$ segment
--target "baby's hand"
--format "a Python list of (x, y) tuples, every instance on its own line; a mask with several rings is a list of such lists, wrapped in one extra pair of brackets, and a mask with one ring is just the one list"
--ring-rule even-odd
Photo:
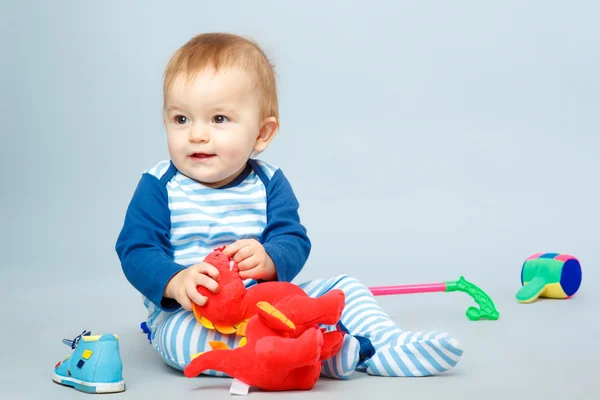
[(276, 269), (272, 260), (265, 250), (261, 243), (254, 239), (245, 239), (237, 241), (223, 250), (224, 254), (232, 258), (238, 264), (239, 274), (242, 279), (260, 279), (270, 281), (276, 279)]
[(166, 286), (164, 292), (164, 297), (175, 299), (186, 311), (192, 311), (192, 302), (202, 306), (208, 301), (207, 297), (200, 294), (197, 289), (197, 286), (202, 286), (214, 293), (218, 293), (219, 287), (217, 282), (219, 278), (219, 271), (213, 265), (204, 262), (190, 266), (173, 276)]

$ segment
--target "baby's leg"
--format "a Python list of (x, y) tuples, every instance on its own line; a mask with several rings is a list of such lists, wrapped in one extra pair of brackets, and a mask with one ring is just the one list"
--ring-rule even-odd
[[(346, 334), (344, 338), (342, 346), (336, 355), (326, 360), (322, 365), (321, 375), (326, 377), (340, 379), (348, 379), (356, 369), (359, 363), (361, 346), (359, 340), (352, 335)], [(330, 291), (331, 289), (336, 288), (343, 290), (346, 296), (346, 303), (345, 308), (347, 307), (349, 291), (347, 285), (339, 285), (344, 282), (344, 277), (336, 277), (328, 279), (322, 279), (314, 280), (299, 284), (300, 287), (304, 289), (309, 296), (314, 297), (318, 297)], [(331, 331), (337, 329), (335, 325), (325, 327)], [(346, 313), (344, 310), (342, 317)]]
[(343, 275), (335, 278), (311, 281), (300, 285), (310, 296), (319, 296), (334, 288), (342, 289), (346, 295), (346, 305), (340, 321), (348, 333), (341, 351), (323, 365), (323, 375), (341, 379), (348, 377), (354, 369), (365, 371), (371, 374), (385, 376), (425, 376), (439, 374), (454, 367), (462, 355), (463, 351), (459, 343), (448, 334), (435, 332), (403, 332), (381, 308), (368, 288), (354, 278)]
[(447, 333), (434, 331), (405, 331), (395, 335), (392, 340), (385, 342), (374, 342), (375, 354), (357, 369), (363, 370), (372, 375), (387, 376), (396, 376), (415, 377), (437, 375), (453, 368), (459, 361), (463, 353), (460, 343)]
[[(151, 341), (153, 346), (162, 357), (165, 363), (173, 368), (182, 371), (190, 363), (192, 355), (197, 353), (211, 350), (209, 343), (211, 341), (220, 341), (225, 343), (231, 348), (238, 347), (241, 337), (234, 334), (230, 335), (222, 334), (212, 329), (207, 329), (197, 322), (192, 312), (180, 310), (161, 323), (151, 335)], [(210, 370), (201, 373), (205, 375), (216, 376), (229, 376), (221, 372)]]

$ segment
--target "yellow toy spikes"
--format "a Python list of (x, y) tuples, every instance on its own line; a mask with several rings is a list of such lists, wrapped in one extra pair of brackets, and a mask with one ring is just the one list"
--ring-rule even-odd
[(246, 333), (247, 322), (245, 321), (239, 325), (237, 326), (236, 333), (238, 336), (244, 336), (246, 335), (245, 331)]
[[(212, 350), (231, 350), (226, 343), (218, 341), (210, 341), (209, 344)], [(205, 352), (200, 352), (191, 355), (190, 358), (193, 359), (197, 358), (199, 356)], [(243, 347), (246, 343), (246, 339), (245, 337), (240, 340), (239, 347)]]
[(266, 301), (262, 301), (257, 303), (258, 313), (267, 322), (270, 327), (281, 330), (288, 331), (292, 331), (296, 329), (295, 324), (291, 321), (281, 312), (272, 305)]
[[(223, 334), (232, 334), (236, 333), (239, 335), (237, 326), (233, 325), (221, 325), (215, 324), (207, 318), (199, 314), (199, 312), (194, 308), (194, 314), (197, 320), (204, 327), (208, 329), (215, 330)], [(243, 323), (246, 321), (242, 322)]]
[(231, 350), (226, 343), (218, 341), (210, 341), (209, 344), (213, 350)]
[(218, 325), (214, 324), (215, 329), (219, 332), (225, 334), (232, 334), (237, 332), (237, 329), (234, 327), (230, 325)]
[(212, 322), (206, 318), (202, 316), (201, 316), (199, 321), (205, 328), (210, 329), (215, 329), (215, 328)]

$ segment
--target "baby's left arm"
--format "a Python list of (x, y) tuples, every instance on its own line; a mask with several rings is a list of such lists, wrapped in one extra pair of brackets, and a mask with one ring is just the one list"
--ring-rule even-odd
[(276, 280), (290, 282), (295, 278), (305, 265), (311, 249), (311, 243), (308, 237), (306, 228), (301, 223), (298, 211), (299, 203), (288, 180), (281, 170), (276, 170), (267, 187), (267, 224), (259, 240), (272, 260), (276, 270)]

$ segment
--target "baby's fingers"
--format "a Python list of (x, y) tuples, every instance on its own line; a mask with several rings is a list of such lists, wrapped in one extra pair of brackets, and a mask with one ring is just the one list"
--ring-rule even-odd
[[(260, 257), (256, 255), (253, 255), (249, 257), (238, 263), (238, 267), (240, 271), (247, 271), (255, 268), (259, 266), (260, 264)], [(241, 272), (240, 275), (241, 277)]]
[(237, 262), (238, 262), (248, 257), (252, 252), (252, 247), (258, 242), (254, 239), (242, 239), (237, 241), (231, 245), (227, 246), (223, 251), (224, 254), (228, 256), (233, 258)]
[(188, 296), (184, 295), (185, 296), (180, 296), (179, 300), (178, 298), (177, 300), (182, 307), (184, 309), (187, 311), (192, 311), (192, 304)]
[(220, 273), (218, 269), (212, 265), (208, 263), (204, 262), (201, 263), (196, 265), (196, 271), (203, 274), (208, 274), (213, 280), (218, 281), (220, 277)]
[(206, 288), (210, 291), (214, 293), (218, 293), (219, 291), (219, 286), (217, 282), (210, 277), (204, 274), (200, 273), (198, 274), (197, 274), (194, 280), (197, 287), (198, 286), (202, 286)]
[[(197, 289), (197, 285), (193, 284), (190, 284), (186, 286), (186, 293), (190, 300), (196, 304), (200, 306), (201, 306), (205, 305), (208, 300), (208, 298), (200, 294)], [(189, 306), (191, 308), (187, 309), (186, 307), (186, 310), (191, 311), (192, 307), (191, 302)]]
[(239, 251), (239, 249), (247, 245), (247, 241), (246, 239), (242, 239), (235, 242), (225, 247), (223, 251), (223, 253), (229, 257), (233, 256), (233, 255)]
[(249, 279), (261, 279), (264, 274), (264, 270), (262, 272), (260, 268), (253, 268), (248, 270), (242, 271), (239, 272), (239, 275), (242, 280)]

